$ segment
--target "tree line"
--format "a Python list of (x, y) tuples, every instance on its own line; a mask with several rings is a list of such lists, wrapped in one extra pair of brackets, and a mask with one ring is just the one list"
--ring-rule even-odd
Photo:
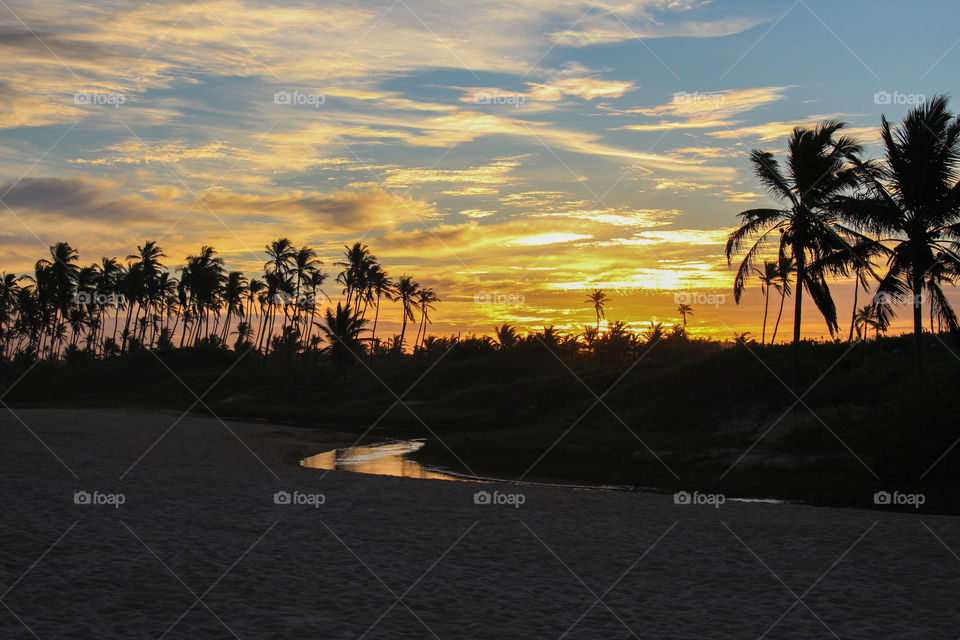
[[(358, 242), (346, 248), (335, 280), (346, 300), (318, 316), (324, 301), (333, 304), (323, 287), (328, 279), (313, 247), (296, 247), (287, 237), (268, 243), (262, 277), (247, 278), (241, 271), (229, 271), (213, 247), (205, 246), (173, 271), (161, 262), (167, 256), (156, 241), (148, 241), (123, 261), (114, 257), (84, 267), (78, 264), (78, 252), (66, 241), (50, 246), (50, 257), (36, 261), (32, 275), (0, 274), (0, 352), (4, 359), (31, 361), (41, 358), (55, 359), (80, 351), (98, 357), (118, 355), (139, 348), (225, 347), (232, 340), (235, 350), (282, 351), (288, 353), (308, 349), (322, 351), (357, 345), (361, 332), (369, 332), (366, 349), (401, 353), (408, 342), (408, 323), (416, 323), (417, 331), (410, 348), (421, 349), (435, 304), (440, 301), (433, 289), (421, 285), (408, 274), (392, 279), (366, 245)], [(402, 316), (400, 333), (383, 340), (376, 335), (384, 301), (399, 303)]]

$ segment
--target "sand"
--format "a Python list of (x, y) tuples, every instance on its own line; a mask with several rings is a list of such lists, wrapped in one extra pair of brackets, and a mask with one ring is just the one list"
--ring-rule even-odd
[[(112, 638), (493, 638), (957, 638), (960, 634), (960, 557), (960, 519), (949, 517), (784, 505), (727, 503), (718, 508), (674, 504), (671, 496), (380, 477), (300, 468), (295, 458), (322, 451), (337, 436), (288, 427), (228, 422), (236, 437), (218, 420), (190, 417), (177, 422), (177, 414), (89, 410), (20, 410), (0, 416), (0, 470), (4, 511), (0, 527), (0, 638)], [(74, 491), (86, 491), (104, 504), (74, 504)], [(505, 504), (475, 504), (474, 493), (487, 491)], [(275, 504), (278, 490), (303, 504)]]

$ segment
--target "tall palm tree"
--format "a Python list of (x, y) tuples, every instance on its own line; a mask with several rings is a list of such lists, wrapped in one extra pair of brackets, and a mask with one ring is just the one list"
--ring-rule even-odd
[(677, 306), (677, 312), (681, 315), (683, 328), (685, 329), (687, 325), (688, 320), (688, 316), (694, 315), (694, 313), (691, 305), (683, 303)]
[(765, 344), (765, 337), (768, 314), (770, 288), (775, 287), (779, 279), (779, 271), (777, 262), (765, 260), (763, 270), (755, 270), (761, 285), (761, 292), (764, 297), (764, 308), (761, 345)]
[(402, 311), (402, 327), (400, 336), (399, 349), (402, 353), (407, 322), (415, 320), (415, 316), (414, 311), (416, 307), (417, 296), (421, 286), (409, 276), (403, 275), (397, 282), (394, 289), (393, 294), (396, 301), (400, 302)]
[[(391, 297), (394, 286), (393, 281), (382, 268), (378, 263), (370, 270), (369, 279), (370, 290), (374, 297), (375, 301), (375, 314), (371, 337), (371, 344), (376, 346), (376, 333), (381, 301), (382, 297), (392, 301)], [(373, 350), (371, 350), (371, 355), (373, 354)]]
[(592, 291), (585, 300), (585, 303), (591, 304), (595, 311), (596, 315), (597, 330), (599, 333), (600, 327), (600, 318), (605, 317), (605, 313), (604, 309), (605, 305), (611, 299), (603, 291), (602, 289), (597, 288)]
[(922, 344), (922, 305), (924, 293), (929, 293), (935, 314), (953, 331), (960, 329), (957, 318), (941, 286), (941, 276), (960, 273), (960, 256), (957, 251), (960, 238), (960, 119), (949, 112), (946, 96), (937, 96), (911, 110), (896, 128), (883, 116), (881, 130), (885, 153), (881, 163), (857, 162), (869, 191), (865, 198), (845, 200), (851, 219), (862, 227), (882, 235), (879, 241), (892, 245), (886, 273), (878, 288), (878, 293), (896, 301), (906, 295), (912, 295), (915, 357), (919, 374), (923, 375)]
[(801, 332), (803, 291), (807, 291), (824, 318), (831, 335), (838, 329), (836, 308), (826, 282), (823, 270), (811, 267), (835, 252), (851, 252), (853, 243), (864, 237), (843, 225), (836, 200), (859, 185), (859, 173), (850, 160), (862, 149), (854, 139), (837, 135), (846, 123), (827, 121), (812, 128), (796, 127), (788, 139), (786, 174), (772, 153), (754, 149), (751, 159), (756, 176), (774, 198), (786, 203), (783, 209), (763, 208), (747, 210), (738, 215), (742, 225), (729, 236), (725, 252), (729, 265), (735, 254), (739, 253), (745, 241), (753, 240), (737, 271), (734, 284), (734, 299), (739, 304), (747, 278), (767, 246), (771, 235), (778, 236), (778, 259), (792, 258), (796, 266), (798, 284), (794, 301), (794, 373), (797, 369)]
[(238, 271), (231, 271), (228, 274), (224, 284), (223, 295), (223, 301), (226, 306), (226, 316), (224, 322), (222, 334), (222, 341), (225, 343), (230, 331), (230, 324), (232, 316), (236, 313), (242, 320), (244, 317), (244, 302), (247, 294), (248, 282), (243, 273)]
[(786, 297), (792, 294), (791, 278), (795, 271), (795, 264), (791, 256), (780, 256), (777, 262), (777, 273), (778, 277), (774, 284), (774, 286), (781, 295), (781, 300), (770, 344), (774, 344), (783, 312)]
[(425, 338), (427, 325), (431, 322), (429, 318), (429, 311), (436, 309), (432, 304), (441, 301), (435, 294), (432, 288), (425, 287), (420, 289), (418, 292), (416, 301), (421, 315), (420, 325), (418, 328), (418, 333), (414, 345), (414, 350), (416, 350), (418, 342)]
[[(359, 299), (366, 289), (366, 277), (371, 265), (376, 259), (370, 252), (367, 246), (358, 241), (351, 246), (345, 246), (344, 261), (334, 263), (345, 268), (338, 276), (336, 281), (344, 287), (343, 292), (346, 296), (346, 304), (349, 308), (355, 294)], [(359, 300), (357, 306), (359, 311)]]

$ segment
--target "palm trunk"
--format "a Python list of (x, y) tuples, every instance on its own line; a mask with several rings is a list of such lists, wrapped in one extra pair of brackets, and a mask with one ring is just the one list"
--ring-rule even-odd
[(761, 345), (765, 345), (765, 334), (768, 314), (769, 298), (769, 285), (767, 285), (764, 291), (765, 307), (763, 319), (763, 323)]
[(847, 343), (852, 342), (854, 333), (854, 327), (856, 320), (856, 316), (858, 301), (858, 297), (860, 282), (859, 271), (855, 275), (855, 286), (851, 324), (850, 332)]
[(921, 298), (922, 292), (922, 282), (918, 277), (914, 283), (913, 290), (914, 298), (913, 302), (914, 332), (915, 358), (919, 379), (921, 383), (924, 378), (924, 372), (922, 350), (922, 302)]
[(781, 301), (777, 318), (771, 340), (770, 344), (774, 344), (776, 336), (782, 315), (783, 310), (785, 301), (786, 290), (785, 288), (781, 290)]
[(806, 272), (805, 257), (801, 248), (796, 257), (797, 275), (794, 317), (792, 357), (793, 355), (793, 385), (796, 390), (799, 366), (799, 352), (801, 335), (802, 313), (802, 301), (804, 284), (806, 276)]

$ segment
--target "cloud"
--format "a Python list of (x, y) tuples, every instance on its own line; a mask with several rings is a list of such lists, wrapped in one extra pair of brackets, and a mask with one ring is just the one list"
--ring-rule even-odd
[(323, 231), (331, 233), (364, 232), (376, 229), (389, 229), (405, 223), (430, 221), (438, 216), (432, 204), (410, 197), (401, 197), (380, 189), (375, 188), (364, 191), (339, 191), (329, 194), (297, 191), (276, 195), (263, 195), (228, 193), (208, 193), (202, 197), (201, 202), (214, 211), (229, 215), (260, 216), (281, 220), (294, 225), (322, 225)]
[(651, 117), (672, 119), (655, 122), (624, 125), (621, 129), (635, 131), (655, 131), (681, 129), (711, 129), (734, 126), (740, 123), (735, 116), (782, 100), (788, 87), (771, 86), (745, 89), (734, 89), (711, 92), (689, 92), (683, 91), (675, 93), (670, 102), (654, 107), (621, 111), (609, 110), (612, 115), (636, 114)]
[(140, 195), (113, 196), (118, 184), (105, 181), (82, 178), (26, 178), (17, 183), (0, 186), (3, 202), (16, 213), (27, 212), (32, 216), (54, 216), (70, 220), (83, 220), (113, 223), (131, 221), (158, 220), (162, 217), (166, 202), (149, 200)]

